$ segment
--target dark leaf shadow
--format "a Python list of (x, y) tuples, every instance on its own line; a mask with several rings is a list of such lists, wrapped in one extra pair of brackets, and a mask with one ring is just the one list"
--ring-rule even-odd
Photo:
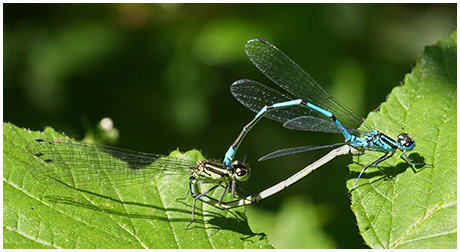
[[(168, 222), (181, 222), (188, 223), (191, 221), (191, 212), (192, 206), (186, 203), (182, 203), (190, 207), (190, 211), (180, 208), (166, 208), (144, 203), (129, 201), (123, 201), (109, 196), (103, 195), (87, 190), (73, 187), (62, 182), (58, 180), (58, 182), (67, 187), (77, 191), (99, 197), (119, 204), (135, 206), (158, 210), (164, 212), (170, 211), (171, 212), (177, 212), (188, 213), (190, 214), (190, 218), (173, 218), (156, 215), (128, 213), (115, 210), (112, 208), (98, 206), (88, 203), (75, 201), (75, 198), (57, 195), (47, 195), (43, 197), (53, 203), (60, 204), (64, 204), (89, 209), (93, 211), (127, 217), (130, 218), (153, 219)], [(242, 215), (237, 211), (239, 221), (234, 218), (228, 218), (221, 213), (211, 211), (207, 211), (207, 217), (212, 216), (207, 222), (212, 225), (209, 229), (229, 230), (240, 233), (245, 236), (264, 235), (266, 234), (255, 234), (249, 228), (246, 216)], [(205, 221), (195, 218), (193, 223), (203, 223)], [(187, 229), (199, 228), (203, 228), (205, 227), (192, 225)], [(199, 211), (198, 207), (195, 211)]]
[[(400, 158), (404, 160), (405, 162), (399, 164), (395, 166), (384, 166), (378, 165), (378, 168), (374, 166), (370, 166), (362, 176), (366, 176), (367, 178), (371, 178), (380, 176), (382, 178), (372, 181), (375, 182), (385, 180), (392, 180), (400, 174), (403, 173), (410, 167), (414, 173), (416, 173), (426, 168), (431, 168), (432, 165), (424, 163), (424, 158), (417, 153), (412, 153), (409, 157), (412, 162), (417, 164), (413, 165), (408, 164), (404, 158), (401, 154)], [(359, 175), (361, 171), (351, 171), (347, 177), (347, 179), (352, 179), (352, 178), (356, 179)], [(354, 189), (355, 190), (362, 186), (368, 185), (366, 184), (357, 185)], [(369, 171), (370, 168), (373, 171)]]

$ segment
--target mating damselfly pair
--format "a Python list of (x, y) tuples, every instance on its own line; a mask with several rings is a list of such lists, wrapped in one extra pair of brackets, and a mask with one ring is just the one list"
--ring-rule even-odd
[[(415, 147), (415, 141), (403, 132), (395, 140), (378, 131), (372, 129), (364, 123), (364, 120), (330, 95), (290, 58), (273, 45), (261, 39), (249, 40), (245, 47), (247, 55), (260, 71), (286, 92), (286, 94), (251, 80), (239, 80), (232, 84), (231, 93), (241, 103), (258, 114), (247, 124), (225, 154), (222, 162), (214, 162), (203, 160), (197, 162), (175, 157), (137, 152), (125, 149), (77, 142), (72, 140), (52, 139), (38, 139), (29, 143), (27, 148), (33, 155), (27, 164), (27, 170), (40, 180), (80, 189), (149, 182), (153, 177), (177, 173), (190, 173), (188, 194), (193, 197), (192, 215), (190, 224), (194, 221), (195, 202), (199, 200), (232, 213), (229, 209), (255, 203), (277, 193), (303, 178), (339, 155), (359, 154), (367, 150), (382, 152), (383, 156), (364, 167), (356, 179), (352, 189), (356, 186), (364, 171), (371, 166), (375, 166), (394, 155), (398, 148), (409, 165), (425, 165), (425, 163), (412, 163), (406, 153)], [(325, 146), (308, 146), (292, 148), (276, 151), (261, 158), (268, 159), (316, 149), (338, 147), (289, 178), (257, 194), (241, 198), (236, 195), (237, 182), (247, 180), (249, 176), (249, 170), (244, 163), (235, 159), (236, 153), (246, 135), (263, 116), (283, 123), (284, 127), (297, 130), (342, 133), (346, 141)], [(220, 198), (213, 198), (208, 195), (218, 187), (224, 188)], [(235, 200), (224, 202), (224, 196), (230, 192)], [(212, 184), (211, 188), (201, 191), (201, 184)]]

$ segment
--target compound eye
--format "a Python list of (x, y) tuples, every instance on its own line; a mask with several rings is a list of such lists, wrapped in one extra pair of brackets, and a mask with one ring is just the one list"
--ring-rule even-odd
[(242, 181), (247, 180), (249, 176), (249, 170), (244, 163), (238, 160), (236, 160), (232, 163), (232, 167), (235, 173), (237, 180)]
[(244, 168), (245, 169), (241, 168), (237, 168), (235, 171), (236, 175), (240, 177), (243, 176), (245, 176), (247, 172), (248, 171)]
[(415, 143), (413, 139), (405, 133), (403, 133), (398, 136), (398, 142), (404, 149), (409, 151), (413, 149), (415, 147)]

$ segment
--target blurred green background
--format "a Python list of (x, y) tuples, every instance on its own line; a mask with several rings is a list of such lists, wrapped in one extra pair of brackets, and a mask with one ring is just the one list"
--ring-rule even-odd
[[(175, 149), (186, 150), (196, 148), (209, 158), (221, 159), (242, 128), (255, 115), (232, 98), (229, 87), (236, 79), (249, 78), (274, 86), (252, 64), (244, 53), (244, 43), (251, 38), (263, 38), (275, 44), (308, 72), (333, 95), (363, 117), (380, 105), (393, 87), (399, 85), (423, 51), (423, 47), (451, 34), (456, 28), (456, 4), (3, 4), (4, 120), (32, 130), (43, 130), (46, 125), (81, 140), (103, 117), (110, 117), (120, 133), (117, 145), (140, 151), (166, 154)], [(249, 222), (255, 232), (266, 232), (272, 245), (278, 248), (358, 248), (365, 247), (350, 209), (345, 180), (351, 158), (343, 156), (281, 194), (247, 208)], [(258, 163), (259, 157), (277, 149), (296, 146), (329, 144), (344, 140), (340, 135), (299, 132), (283, 129), (282, 124), (266, 119), (258, 124), (245, 140), (238, 154), (239, 159), (245, 158), (252, 168), (252, 178), (242, 185), (246, 193), (255, 193), (288, 177), (328, 151), (318, 151)]]

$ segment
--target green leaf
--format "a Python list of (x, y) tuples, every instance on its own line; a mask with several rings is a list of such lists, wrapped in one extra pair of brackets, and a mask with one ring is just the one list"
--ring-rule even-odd
[[(386, 176), (373, 166), (364, 173), (352, 194), (352, 209), (356, 216), (358, 225), (363, 238), (371, 248), (456, 248), (457, 244), (457, 134), (457, 103), (456, 99), (457, 75), (457, 42), (455, 33), (451, 36), (441, 40), (434, 45), (426, 47), (423, 56), (419, 58), (413, 72), (405, 76), (404, 85), (394, 88), (386, 102), (382, 104), (378, 112), (370, 112), (366, 123), (394, 138), (401, 132), (407, 132), (416, 142), (416, 148), (407, 155), (414, 162), (425, 162), (433, 165), (411, 167), (404, 160), (398, 150), (392, 158), (378, 165), (388, 176)], [(365, 166), (383, 154), (368, 151), (350, 166), (350, 178), (346, 186), (351, 189), (359, 173)]]
[[(31, 155), (25, 148), (27, 143), (37, 138), (67, 138), (48, 127), (43, 133), (24, 130), (5, 122), (3, 129), (3, 168), (3, 193), (4, 198), (3, 207), (3, 247), (8, 248), (271, 248), (264, 234), (254, 234), (248, 226), (243, 208), (233, 210), (239, 217), (241, 224), (229, 213), (198, 201), (196, 207), (195, 221), (186, 231), (185, 227), (191, 220), (192, 198), (188, 197), (181, 201), (175, 200), (183, 197), (188, 189), (188, 179), (190, 175), (170, 175), (154, 179), (147, 183), (113, 188), (103, 195), (63, 187), (53, 186), (37, 181), (24, 167)], [(202, 159), (202, 154), (194, 150), (182, 154), (176, 150), (171, 155), (183, 155), (189, 159)], [(219, 192), (215, 192), (212, 196), (219, 196)]]

